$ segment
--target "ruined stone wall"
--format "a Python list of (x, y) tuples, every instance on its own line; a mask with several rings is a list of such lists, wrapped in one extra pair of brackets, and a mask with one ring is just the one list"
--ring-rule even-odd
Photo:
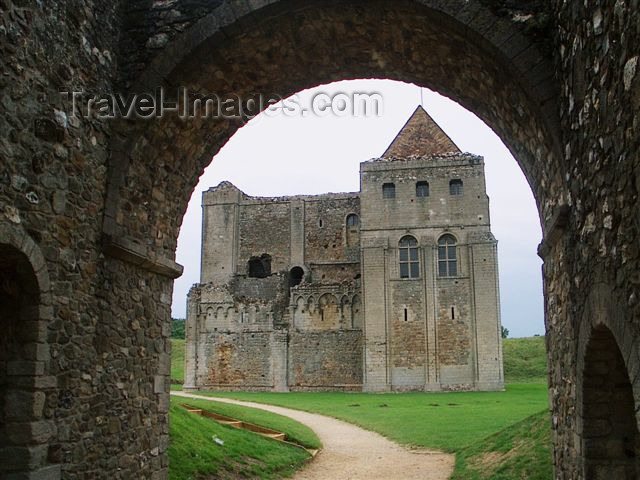
[[(320, 197), (316, 200), (305, 202), (305, 220), (304, 224), (305, 238), (305, 261), (311, 263), (334, 262), (343, 262), (351, 259), (347, 258), (346, 217), (350, 214), (360, 215), (360, 204), (359, 197), (335, 198), (329, 195), (325, 198)], [(312, 277), (312, 281), (321, 281), (321, 278)]]
[(334, 262), (326, 264), (310, 262), (311, 278), (314, 283), (334, 283), (351, 282), (356, 279), (360, 274), (360, 264), (359, 257), (357, 262), (333, 263)]
[(290, 240), (291, 236), (290, 223), (290, 204), (286, 202), (268, 203), (258, 203), (244, 204), (239, 207), (238, 227), (239, 231), (239, 244), (237, 261), (239, 274), (247, 274), (247, 266), (250, 258), (265, 253), (272, 257), (272, 272), (288, 271), (290, 263)]
[(326, 332), (298, 332), (294, 331), (290, 333), (289, 354), (289, 390), (294, 391), (321, 390), (360, 390), (362, 386), (362, 330), (339, 330)]
[(242, 332), (204, 334), (199, 337), (199, 352), (196, 381), (200, 388), (212, 388), (265, 389), (271, 389), (274, 385), (271, 360), (272, 350), (272, 332), (258, 331), (252, 332), (244, 331)]
[[(166, 465), (171, 277), (177, 269), (171, 264), (183, 211), (203, 166), (238, 127), (224, 122), (204, 132), (202, 124), (167, 121), (125, 126), (122, 141), (110, 143), (110, 124), (93, 119), (65, 120), (63, 104), (48, 94), (71, 85), (91, 91), (109, 91), (120, 66), (120, 83), (133, 82), (155, 56), (157, 62), (144, 73), (163, 84), (186, 84), (212, 91), (241, 93), (265, 88), (292, 93), (308, 86), (339, 79), (375, 76), (396, 78), (432, 86), (475, 111), (499, 133), (517, 157), (532, 186), (544, 223), (545, 288), (556, 478), (583, 479), (580, 408), (582, 343), (596, 322), (609, 325), (636, 390), (638, 365), (638, 214), (638, 1), (553, 1), (551, 16), (545, 10), (546, 2), (531, 1), (532, 12), (503, 0), (401, 2), (344, 6), (282, 15), (248, 15), (260, 2), (152, 2), (145, 0), (124, 1), (126, 25), (121, 29), (117, 2), (82, 1), (4, 1), (0, 4), (1, 94), (0, 222), (20, 231), (31, 252), (42, 252), (42, 262), (32, 264), (39, 275), (46, 270), (51, 296), (39, 318), (47, 327), (37, 350), (50, 360), (48, 373), (37, 378), (39, 399), (32, 416), (56, 423), (46, 442), (29, 452), (50, 478), (165, 478)], [(115, 221), (128, 240), (117, 258), (101, 243), (103, 215)], [(385, 272), (384, 244), (376, 238), (363, 242), (370, 271)], [(376, 341), (366, 352), (370, 366), (385, 352), (377, 324), (367, 330)], [(368, 282), (368, 296), (384, 295), (384, 282)], [(112, 189), (110, 206), (105, 204), (108, 167)], [(188, 26), (215, 10), (207, 23), (193, 29)], [(317, 50), (319, 44), (329, 49), (310, 56), (296, 54)], [(262, 67), (260, 76), (239, 64)], [(601, 289), (593, 306), (584, 300)], [(546, 47), (555, 61), (555, 76), (548, 56)], [(380, 305), (372, 305), (371, 313), (380, 314)], [(412, 4), (434, 7), (427, 11)]]

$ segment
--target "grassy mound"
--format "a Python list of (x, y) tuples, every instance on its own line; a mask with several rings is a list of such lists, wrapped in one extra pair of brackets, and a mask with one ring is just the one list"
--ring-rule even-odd
[(507, 339), (503, 340), (503, 352), (505, 379), (506, 383), (521, 383), (525, 382), (540, 383), (547, 383), (547, 359), (545, 347), (545, 337), (528, 337), (522, 338)]
[(497, 433), (474, 445), (458, 451), (456, 457), (456, 468), (451, 480), (512, 480), (516, 479), (539, 480), (546, 480), (553, 478), (551, 460), (551, 435), (549, 415), (547, 411), (543, 411), (527, 418)]
[(185, 347), (185, 340), (179, 339), (171, 339), (171, 375), (172, 383), (178, 380), (181, 384), (184, 380), (184, 369)]
[(308, 427), (296, 421), (284, 416), (262, 410), (207, 400), (201, 400), (188, 398), (172, 397), (172, 403), (179, 404), (185, 403), (195, 407), (275, 430), (287, 434), (287, 439), (293, 442), (309, 448), (319, 449), (322, 445), (316, 434)]
[[(223, 480), (235, 480), (239, 478), (275, 480), (288, 477), (303, 465), (310, 455), (301, 449), (264, 438), (252, 433), (221, 425), (207, 418), (190, 413), (177, 405), (177, 401), (172, 399), (170, 412), (171, 418), (170, 430), (171, 442), (169, 448), (170, 470), (169, 479), (174, 480), (208, 479)], [(225, 443), (221, 446), (215, 442), (216, 437)]]

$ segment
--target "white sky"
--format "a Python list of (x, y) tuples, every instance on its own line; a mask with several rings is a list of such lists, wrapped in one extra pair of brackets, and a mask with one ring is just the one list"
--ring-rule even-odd
[(311, 97), (321, 91), (331, 95), (338, 93), (378, 93), (382, 95), (384, 108), (382, 116), (313, 116), (259, 115), (238, 131), (220, 151), (202, 176), (190, 201), (179, 236), (176, 260), (185, 267), (183, 276), (175, 281), (172, 311), (175, 318), (185, 318), (186, 295), (191, 285), (200, 281), (201, 193), (224, 180), (230, 181), (249, 195), (275, 195), (310, 194), (359, 190), (359, 163), (382, 154), (420, 102), (434, 119), (462, 150), (484, 156), (487, 188), (490, 204), (492, 230), (498, 241), (502, 321), (512, 338), (544, 333), (541, 263), (535, 252), (542, 237), (533, 195), (517, 163), (499, 138), (483, 121), (456, 103), (434, 92), (413, 85), (387, 80), (358, 80), (333, 83), (299, 93), (298, 97), (303, 105), (310, 104)]

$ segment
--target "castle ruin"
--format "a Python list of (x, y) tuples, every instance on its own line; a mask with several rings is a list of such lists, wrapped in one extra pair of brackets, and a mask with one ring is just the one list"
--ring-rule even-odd
[(461, 152), (422, 107), (418, 107), (383, 156), (360, 164), (361, 192), (285, 197), (251, 197), (227, 181), (203, 193), (203, 232), (201, 280), (188, 294), (185, 388), (297, 391), (328, 390), (377, 391), (502, 390), (503, 384), (497, 253), (497, 243), (490, 230), (489, 201), (486, 193), (483, 157)]

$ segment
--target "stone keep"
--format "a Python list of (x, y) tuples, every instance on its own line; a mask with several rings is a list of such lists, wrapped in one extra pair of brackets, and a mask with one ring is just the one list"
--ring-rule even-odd
[(279, 390), (343, 390), (386, 391), (425, 390), (494, 390), (503, 388), (503, 378), (496, 241), (491, 232), (482, 157), (461, 152), (423, 109), (419, 106), (382, 157), (360, 164), (361, 192), (269, 198), (248, 196), (227, 181), (203, 193), (203, 232), (201, 281), (188, 292), (185, 388)]

